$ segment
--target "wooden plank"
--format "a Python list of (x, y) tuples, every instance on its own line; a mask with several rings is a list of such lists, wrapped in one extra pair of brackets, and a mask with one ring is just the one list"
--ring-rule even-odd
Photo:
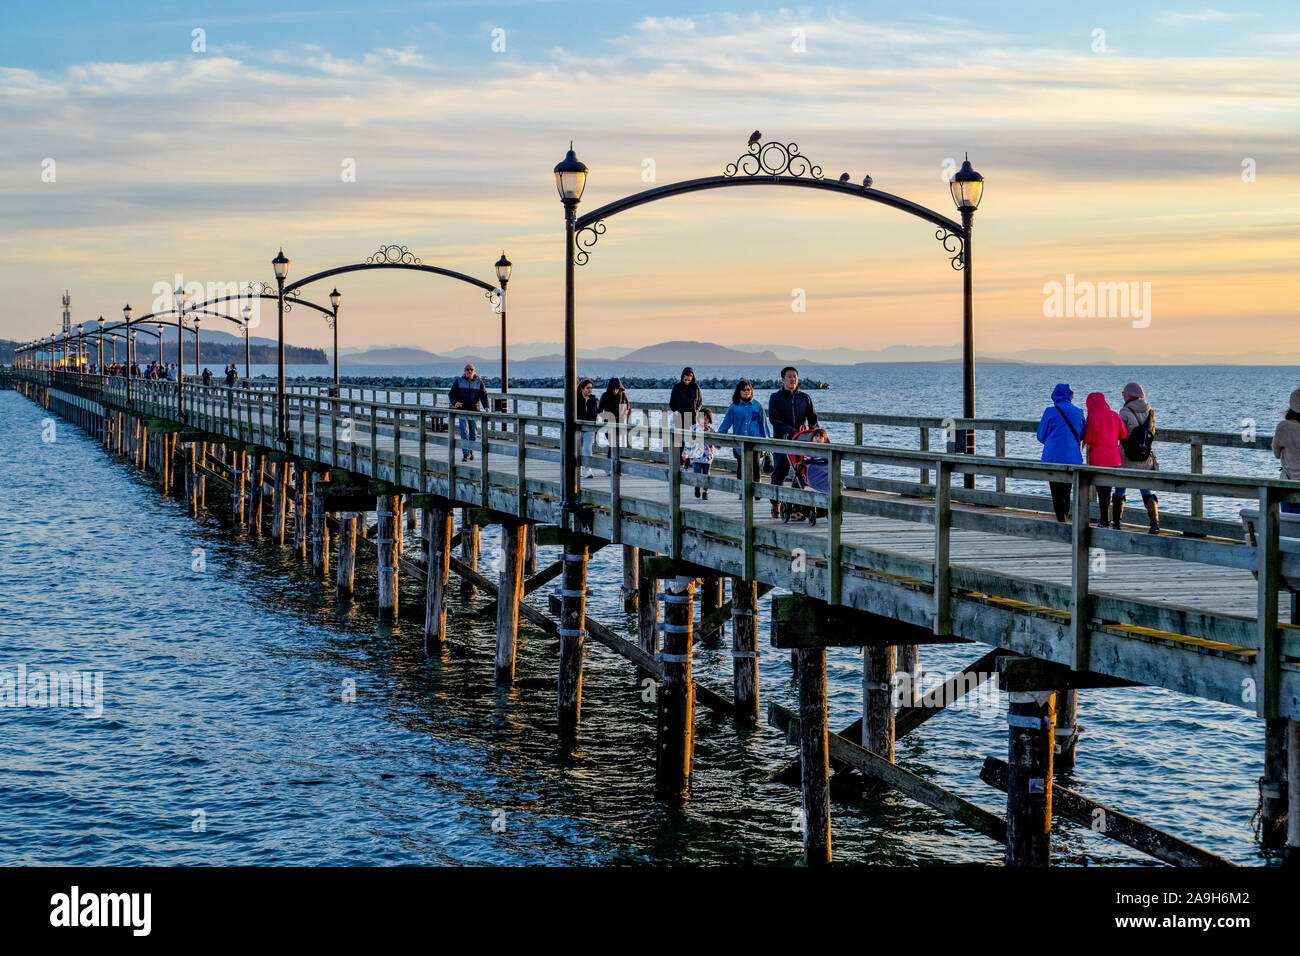
[(1258, 572), (1257, 633), (1254, 686), (1256, 698), (1256, 713), (1263, 718), (1279, 717), (1280, 689), (1280, 650), (1278, 636), (1278, 587), (1280, 499), (1273, 489), (1261, 488), (1259, 494), (1258, 544), (1257, 548)]
[(934, 536), (933, 596), (934, 600), (933, 633), (937, 635), (948, 635), (952, 633), (951, 568), (950, 559), (950, 537), (953, 524), (953, 514), (951, 502), (951, 487), (952, 465), (946, 461), (937, 461), (935, 470), (936, 478), (933, 512)]
[(1072, 664), (1077, 669), (1086, 671), (1090, 658), (1089, 584), (1091, 528), (1089, 517), (1089, 502), (1093, 489), (1087, 475), (1075, 471), (1072, 484), (1071, 556), (1070, 638)]

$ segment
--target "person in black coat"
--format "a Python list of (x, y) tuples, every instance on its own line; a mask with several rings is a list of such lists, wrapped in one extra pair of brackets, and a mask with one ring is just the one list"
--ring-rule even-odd
[[(630, 417), (631, 408), (629, 399), (619, 378), (610, 378), (605, 391), (600, 398), (598, 404), (598, 419), (607, 423), (626, 424)], [(619, 441), (622, 448), (623, 439), (619, 432), (615, 430), (608, 430), (606, 434)]]
[[(477, 411), (488, 406), (488, 395), (482, 379), (476, 375), (475, 365), (467, 363), (464, 369), (464, 374), (453, 382), (448, 394), (450, 402), (453, 408)], [(461, 440), (475, 441), (477, 437), (475, 420), (462, 418), (458, 421)], [(462, 461), (473, 459), (473, 450), (462, 451)]]
[[(697, 382), (692, 368), (687, 367), (682, 370), (679, 382), (672, 387), (669, 402), (669, 408), (673, 415), (673, 426), (683, 433), (689, 432), (695, 424), (698, 413), (703, 403), (702, 392)], [(684, 456), (680, 463), (682, 467), (690, 467)]]
[[(596, 422), (598, 413), (598, 401), (594, 395), (594, 382), (589, 378), (584, 378), (579, 382), (577, 390), (576, 419), (581, 422)], [(581, 454), (584, 459), (592, 457), (595, 434), (594, 430), (584, 430), (581, 434)], [(585, 478), (592, 477), (592, 473), (589, 467), (583, 462), (580, 475)]]
[[(800, 429), (817, 426), (818, 420), (812, 400), (808, 395), (798, 389), (799, 377), (797, 368), (787, 367), (782, 370), (783, 387), (769, 397), (768, 413), (772, 426), (774, 439), (791, 440)], [(790, 470), (788, 454), (777, 454), (770, 484), (776, 485), (783, 484)], [(778, 501), (772, 500), (772, 518), (779, 515)]]

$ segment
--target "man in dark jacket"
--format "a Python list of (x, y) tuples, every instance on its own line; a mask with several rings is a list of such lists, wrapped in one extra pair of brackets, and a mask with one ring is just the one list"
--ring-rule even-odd
[[(772, 394), (769, 400), (768, 413), (772, 426), (774, 439), (791, 440), (797, 431), (807, 427), (814, 427), (819, 423), (812, 400), (807, 394), (798, 390), (799, 376), (795, 367), (787, 367), (782, 370), (782, 388)], [(778, 454), (771, 478), (771, 485), (782, 485), (790, 469), (789, 457), (785, 454)], [(772, 500), (772, 518), (779, 515), (778, 501)]]
[[(486, 388), (481, 378), (476, 375), (476, 370), (474, 364), (466, 363), (463, 376), (457, 378), (449, 390), (449, 399), (453, 408), (475, 411), (488, 407), (488, 398)], [(459, 421), (460, 438), (471, 442), (476, 441), (477, 437), (475, 421), (462, 417)], [(462, 452), (462, 461), (473, 459), (473, 450), (466, 450)]]

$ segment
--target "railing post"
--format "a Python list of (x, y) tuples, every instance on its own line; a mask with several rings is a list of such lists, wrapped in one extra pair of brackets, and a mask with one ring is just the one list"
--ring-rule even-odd
[(372, 402), (370, 411), (371, 478), (379, 481), (378, 464), (378, 448), (377, 441), (378, 419), (378, 405)]
[(1266, 718), (1278, 717), (1280, 700), (1280, 647), (1278, 628), (1280, 544), (1279, 540), (1280, 496), (1277, 489), (1264, 486), (1259, 489), (1258, 501), (1259, 517), (1257, 554), (1258, 568), (1258, 593), (1257, 616), (1258, 635), (1254, 677), (1257, 715)]
[(842, 452), (833, 449), (829, 454), (830, 482), (827, 522), (828, 526), (828, 603), (839, 604), (841, 600), (842, 574), (840, 540), (843, 508), (841, 479), (842, 461)]
[[(1006, 431), (1003, 427), (995, 430), (995, 456), (1001, 460), (1006, 457)], [(1007, 487), (1005, 474), (999, 474), (996, 478), (996, 491), (1000, 493), (1005, 493)]]
[(680, 469), (675, 441), (676, 435), (674, 426), (669, 425), (669, 446), (664, 449), (668, 472), (670, 519), (670, 557), (676, 560), (681, 559), (682, 526), (680, 476)]
[[(517, 413), (514, 420), (516, 446), (517, 514), (524, 519), (528, 517), (527, 503), (526, 454), (527, 443), (526, 442), (525, 425)], [(527, 553), (527, 542), (531, 535), (531, 530), (525, 527), (525, 564)], [(516, 410), (518, 404), (516, 399)]]
[[(1203, 474), (1204, 454), (1204, 444), (1194, 438), (1190, 443), (1190, 471), (1194, 474)], [(1193, 492), (1190, 497), (1190, 516), (1196, 518), (1203, 518), (1203, 494), (1199, 492)]]
[(755, 581), (754, 538), (754, 497), (756, 476), (754, 474), (753, 459), (754, 453), (750, 443), (743, 438), (740, 443), (741, 453), (740, 463), (741, 481), (744, 581)]
[(620, 433), (623, 427), (621, 422), (615, 422), (615, 430), (616, 440), (612, 443), (610, 451), (611, 485), (611, 543), (621, 543), (621, 460), (620, 446), (623, 437)]
[(1089, 612), (1089, 582), (1091, 525), (1089, 514), (1092, 485), (1091, 476), (1076, 469), (1072, 479), (1072, 563), (1070, 610), (1071, 656), (1073, 669), (1081, 671), (1089, 670), (1090, 647)]
[(418, 485), (421, 493), (427, 492), (427, 464), (426, 460), (427, 450), (427, 413), (423, 405), (418, 412), (419, 446)]
[(933, 575), (934, 618), (933, 633), (942, 636), (950, 635), (952, 631), (951, 597), (950, 588), (951, 574), (949, 554), (951, 523), (951, 488), (952, 462), (941, 460), (936, 463), (934, 501), (935, 551)]
[[(860, 447), (863, 443), (863, 424), (859, 421), (854, 423), (854, 444)], [(861, 458), (855, 458), (854, 465), (854, 473), (855, 477), (862, 477), (863, 464)]]
[[(919, 445), (921, 451), (928, 451), (930, 446), (930, 430), (928, 426), (921, 426), (919, 430), (920, 434)], [(929, 482), (929, 471), (923, 467), (920, 471), (920, 484), (924, 485)]]

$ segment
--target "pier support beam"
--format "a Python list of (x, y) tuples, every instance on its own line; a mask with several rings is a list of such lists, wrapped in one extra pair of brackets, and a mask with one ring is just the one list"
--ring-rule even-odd
[(248, 455), (248, 497), (246, 518), (248, 531), (260, 535), (262, 526), (262, 518), (265, 475), (265, 459), (262, 453), (254, 451)]
[(903, 707), (913, 707), (919, 705), (921, 697), (921, 674), (919, 656), (919, 644), (903, 644), (896, 647), (896, 672), (899, 676), (903, 693), (899, 704)]
[(349, 597), (353, 594), (358, 520), (358, 512), (346, 512), (339, 515), (339, 551), (336, 584), (337, 594), (341, 597)]
[(273, 472), (273, 491), (271, 536), (277, 545), (283, 546), (285, 530), (288, 488), (290, 479), (289, 475), (290, 465), (289, 461), (275, 461), (272, 468)]
[(309, 491), (308, 486), (310, 478), (309, 473), (302, 463), (298, 462), (294, 467), (295, 482), (294, 487), (294, 541), (295, 551), (300, 558), (306, 558), (308, 554), (308, 525), (307, 520)]
[(1287, 843), (1288, 781), (1288, 726), (1291, 722), (1285, 718), (1268, 718), (1265, 722), (1265, 747), (1264, 774), (1260, 781), (1260, 840), (1264, 849), (1277, 850)]
[(760, 715), (758, 630), (757, 625), (758, 583), (733, 576), (731, 583), (732, 602), (733, 692), (736, 719), (756, 724)]
[(377, 528), (376, 533), (378, 588), (378, 617), (385, 620), (395, 619), (398, 614), (398, 575), (394, 500), (392, 494), (383, 494), (376, 497)]
[(537, 524), (529, 523), (526, 528), (525, 559), (524, 571), (527, 576), (531, 576), (537, 573), (538, 548), (537, 541)]
[(1289, 867), (1300, 868), (1300, 721), (1289, 719), (1287, 731), (1288, 795), (1288, 820), (1286, 862)]
[(502, 524), (502, 559), (497, 598), (497, 636), (495, 673), (497, 682), (501, 684), (510, 684), (514, 678), (519, 618), (519, 606), (523, 596), (523, 572), (526, 526), (516, 522), (507, 522)]
[(682, 804), (689, 796), (691, 772), (693, 763), (695, 690), (692, 674), (694, 578), (690, 575), (662, 579), (663, 622), (661, 626), (663, 649), (658, 656), (664, 668), (658, 695), (658, 731), (656, 773), (656, 800), (671, 804)]
[(190, 442), (185, 445), (184, 459), (185, 463), (185, 492), (187, 513), (192, 517), (198, 514), (198, 480), (195, 442)]
[[(461, 528), (460, 539), (461, 553), (460, 558), (463, 563), (472, 570), (477, 571), (481, 545), (480, 527), (472, 522), (472, 509), (466, 507), (461, 509)], [(465, 598), (472, 597), (476, 589), (468, 579), (461, 577), (460, 595)]]
[(657, 653), (658, 646), (659, 604), (655, 594), (659, 583), (651, 571), (648, 558), (642, 557), (638, 580), (638, 642), (640, 649), (652, 656)]
[(425, 508), (422, 518), (427, 558), (425, 632), (426, 652), (433, 653), (446, 639), (447, 590), (449, 586), (454, 514), (450, 502), (442, 501)]
[(639, 607), (640, 549), (633, 546), (623, 545), (622, 549), (623, 557), (623, 580), (622, 587), (623, 609), (625, 613), (636, 613)]
[[(247, 451), (236, 451), (231, 453), (229, 464), (233, 481), (231, 495), (233, 520), (239, 525), (243, 525), (246, 520), (248, 475), (246, 465)], [(167, 436), (163, 435), (162, 450), (161, 472), (165, 475), (166, 469)]]
[(1067, 773), (1074, 769), (1078, 737), (1081, 729), (1077, 723), (1078, 690), (1072, 688), (1060, 690), (1057, 697), (1056, 724), (1054, 731), (1054, 774)]
[(1055, 692), (1051, 690), (1022, 691), (1010, 691), (1008, 721), (1009, 725), (1006, 865), (1011, 866), (1046, 866), (1050, 861), (1050, 835), (1052, 811), (1053, 764), (1053, 743), (1055, 719)]
[(893, 645), (868, 645), (863, 648), (864, 657), (862, 690), (863, 708), (863, 744), (865, 748), (892, 762), (895, 758), (895, 710), (894, 706), (895, 678), (895, 649)]
[(564, 547), (560, 595), (561, 599), (560, 638), (560, 657), (557, 692), (558, 700), (557, 708), (558, 724), (561, 735), (569, 736), (575, 732), (580, 718), (583, 669), (588, 548), (584, 542), (568, 541)]
[(832, 856), (830, 818), (828, 716), (826, 681), (826, 653), (824, 647), (795, 649), (798, 674), (800, 723), (799, 731), (800, 772), (805, 862), (809, 867), (826, 866)]
[(312, 503), (312, 564), (314, 578), (327, 579), (329, 575), (330, 536), (325, 507), (325, 494), (328, 487), (328, 475), (317, 474), (312, 477), (313, 484)]

